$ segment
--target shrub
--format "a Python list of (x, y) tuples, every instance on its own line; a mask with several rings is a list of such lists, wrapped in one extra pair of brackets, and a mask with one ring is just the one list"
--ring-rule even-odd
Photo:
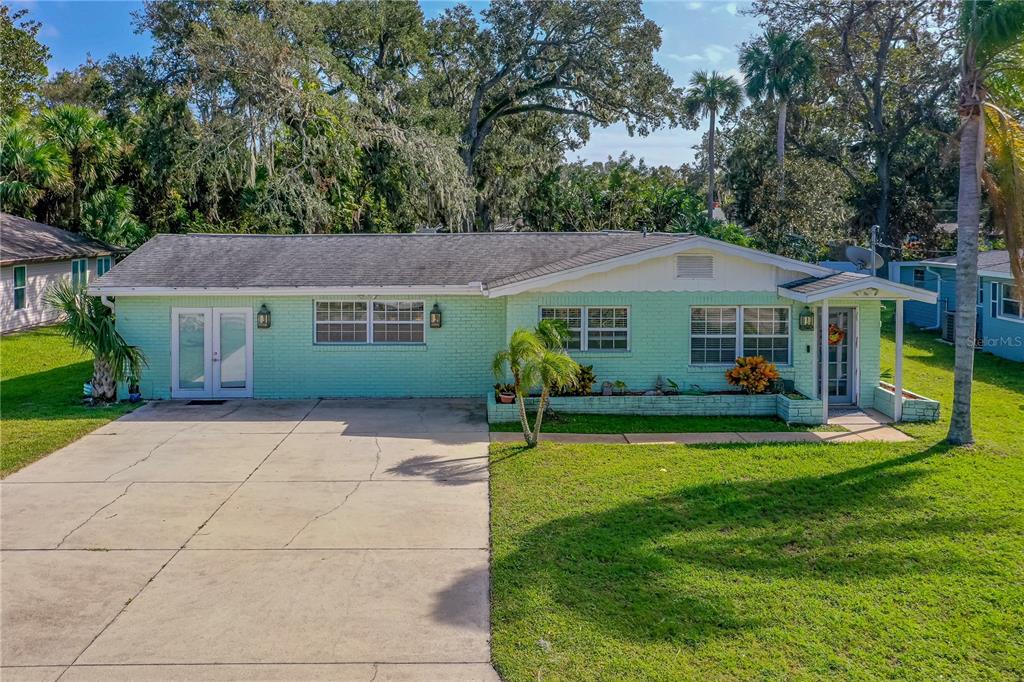
[(738, 357), (735, 367), (727, 371), (725, 375), (727, 380), (730, 385), (740, 386), (747, 394), (758, 394), (763, 393), (779, 378), (779, 374), (774, 363), (769, 363), (762, 356)]
[(596, 383), (596, 376), (591, 365), (581, 365), (577, 379), (573, 384), (553, 391), (553, 395), (564, 396), (587, 396), (591, 394), (593, 385)]

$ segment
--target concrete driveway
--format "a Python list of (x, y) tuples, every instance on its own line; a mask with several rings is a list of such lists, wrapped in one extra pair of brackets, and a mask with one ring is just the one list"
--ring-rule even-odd
[(2, 584), (2, 680), (29, 680), (497, 680), (489, 664), (487, 430), (481, 405), (475, 402), (412, 400), (314, 400), (306, 401), (228, 401), (220, 405), (151, 403), (0, 482), (0, 580)]

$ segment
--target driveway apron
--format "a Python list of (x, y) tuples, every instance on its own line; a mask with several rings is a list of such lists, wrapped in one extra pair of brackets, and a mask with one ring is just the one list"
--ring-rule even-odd
[(249, 401), (150, 403), (0, 482), (0, 663), (2, 680), (497, 680), (489, 662), (487, 428), (479, 402), (454, 400), (353, 400)]

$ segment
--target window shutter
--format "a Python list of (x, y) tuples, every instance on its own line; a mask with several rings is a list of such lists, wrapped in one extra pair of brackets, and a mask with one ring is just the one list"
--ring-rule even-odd
[(712, 279), (714, 276), (714, 261), (713, 256), (707, 255), (679, 255), (676, 259), (676, 278), (707, 279)]

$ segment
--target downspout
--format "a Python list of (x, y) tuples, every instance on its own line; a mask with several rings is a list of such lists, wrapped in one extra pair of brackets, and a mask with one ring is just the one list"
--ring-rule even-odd
[(101, 303), (109, 309), (110, 309), (111, 313), (116, 313), (115, 304), (106, 294), (100, 297)]

